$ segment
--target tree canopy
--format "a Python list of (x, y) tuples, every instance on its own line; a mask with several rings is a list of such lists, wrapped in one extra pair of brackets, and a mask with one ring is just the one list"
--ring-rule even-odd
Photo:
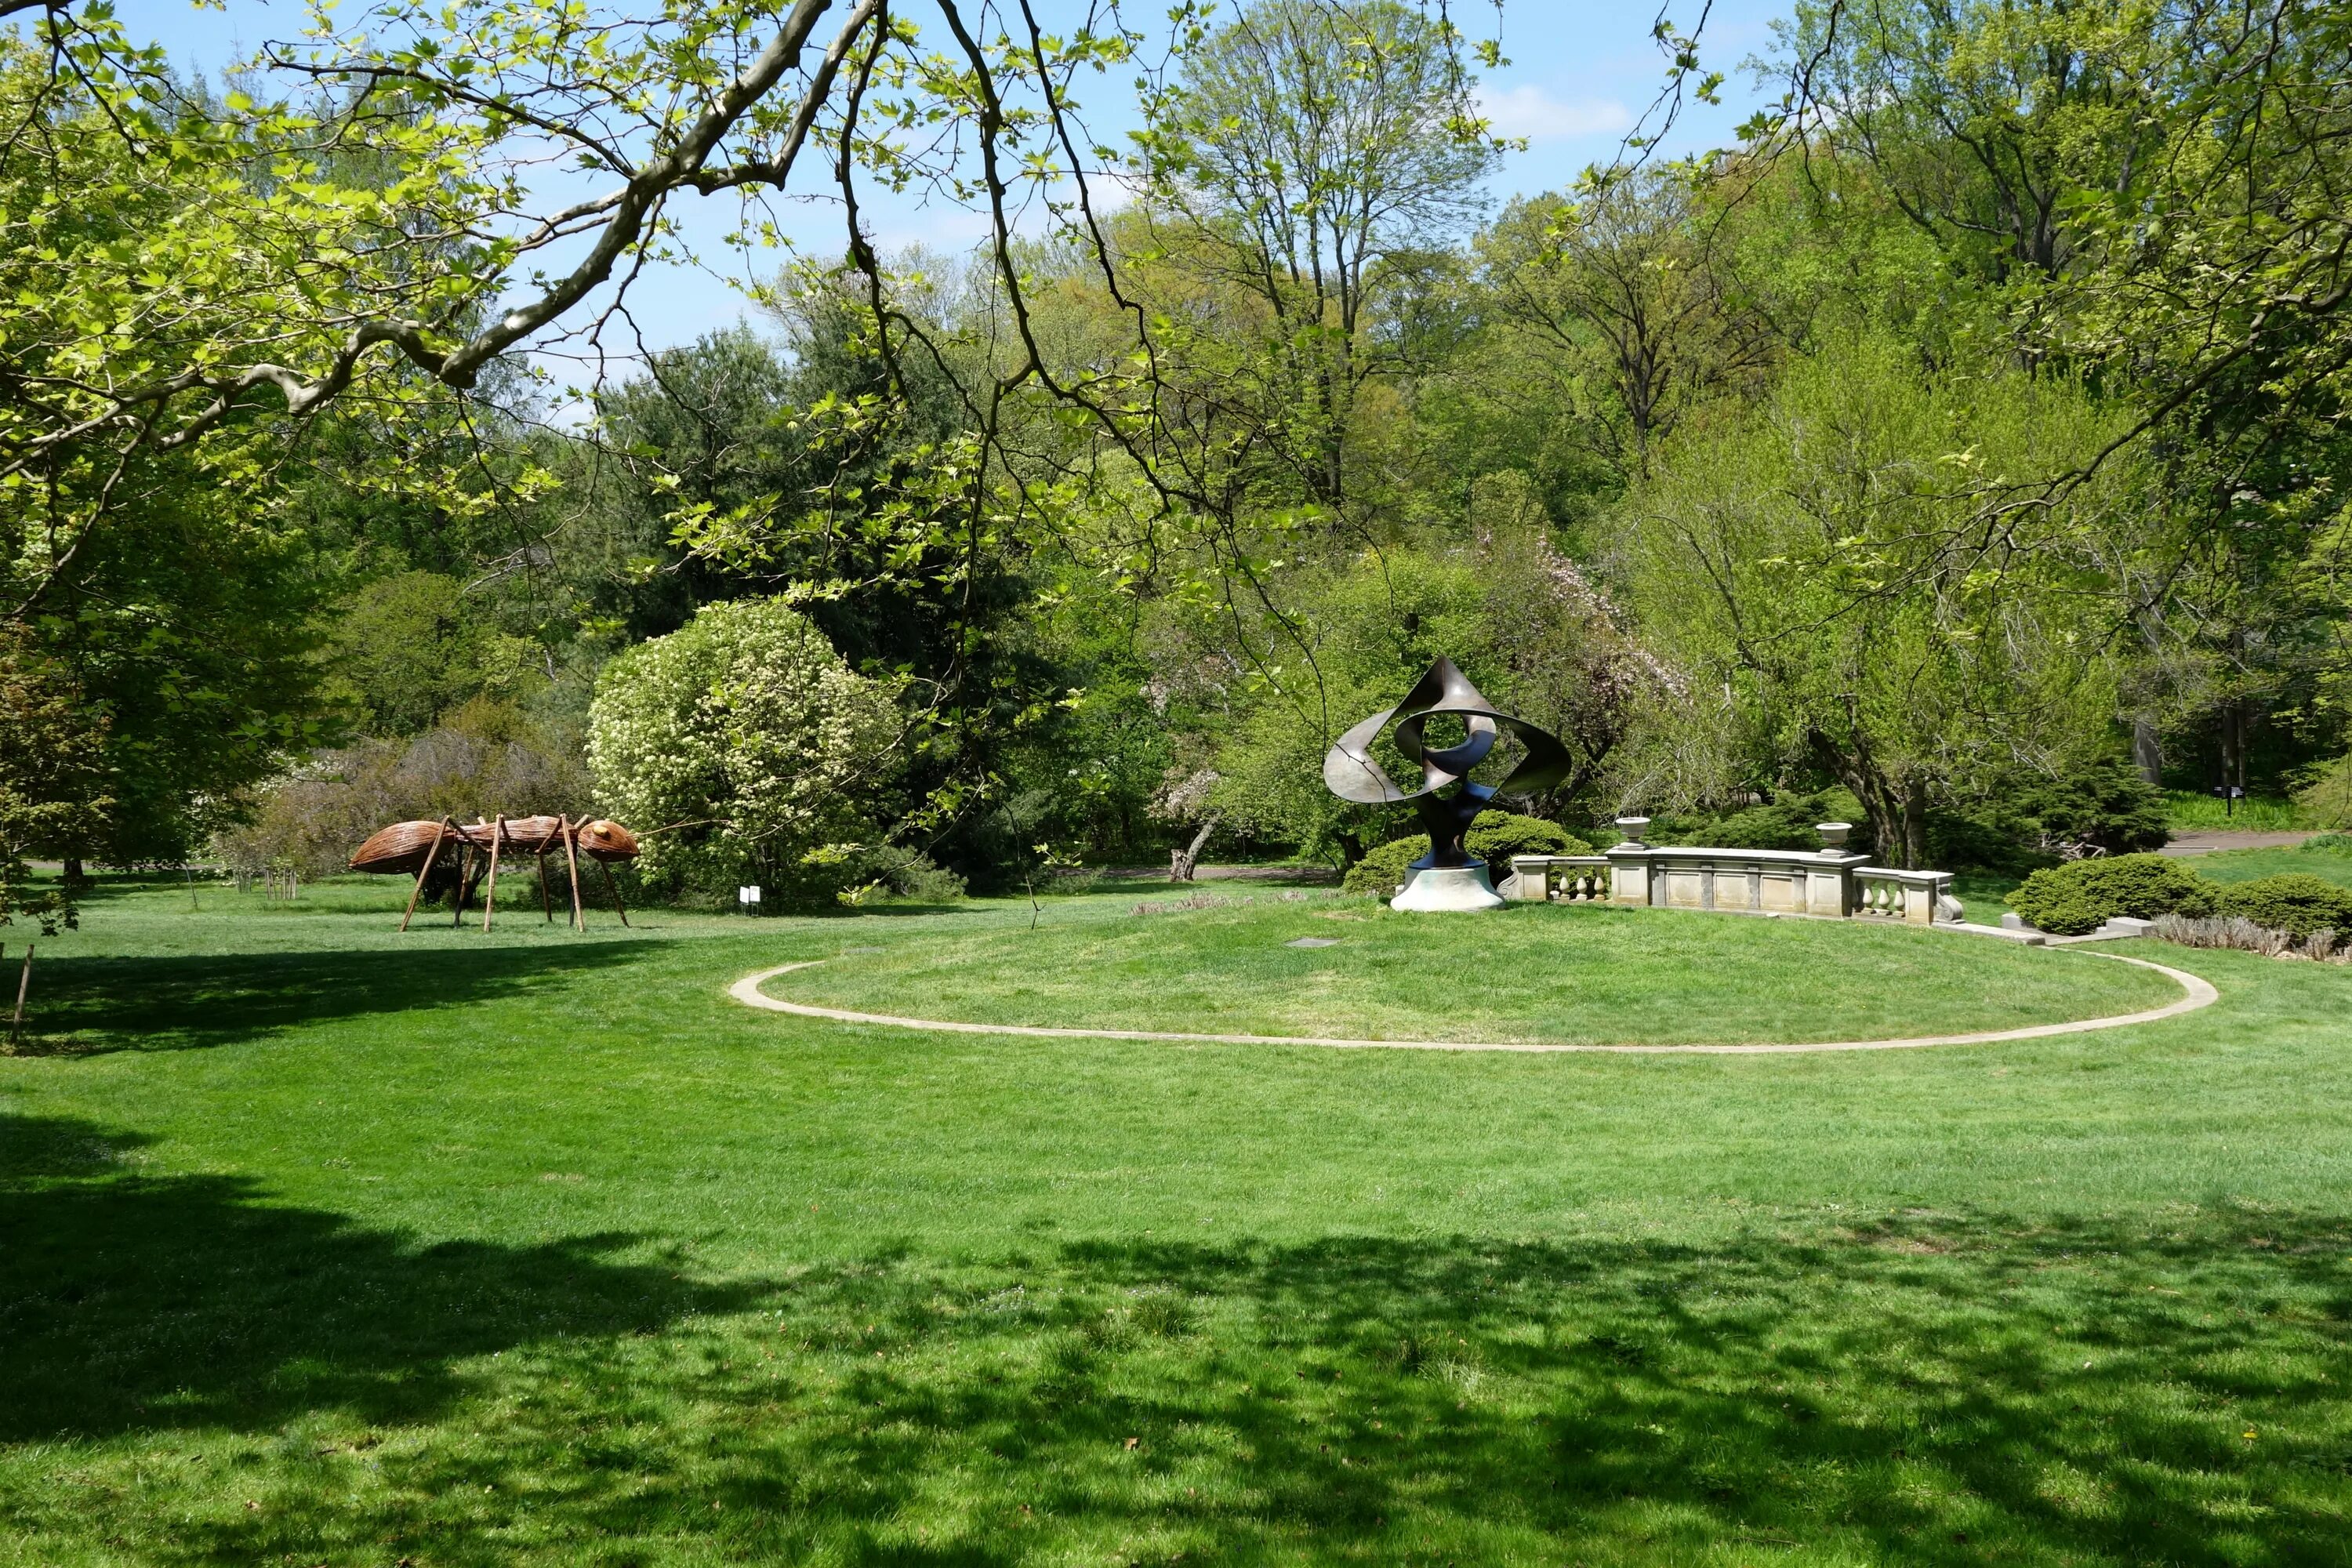
[[(575, 766), (653, 649), (743, 616), (876, 700), (894, 773), (874, 813), (755, 868), (773, 880), (823, 843), (887, 844), (983, 881), (1041, 854), (1152, 858), (1207, 830), (1242, 847), (1353, 859), (1394, 826), (1318, 792), (1314, 758), (1439, 651), (1572, 745), (1575, 776), (1527, 808), (1581, 829), (1623, 807), (1706, 820), (1843, 789), (1888, 858), (2050, 853), (2133, 836), (2147, 807), (2102, 783), (2127, 761), (2150, 785), (2298, 788), (2344, 752), (2352, 651), (2344, 498), (2346, 19), (2337, 6), (1803, 2), (1764, 61), (1784, 95), (1722, 149), (1670, 159), (1662, 142), (1681, 102), (1720, 96), (1709, 37), (1657, 23), (1665, 84), (1616, 159), (1562, 188), (1495, 200), (1516, 151), (1482, 116), (1481, 79), (1502, 57), (1444, 8), (1383, 0), (1249, 0), (1153, 20), (941, 0), (652, 7), (383, 0), (262, 46), (218, 84), (189, 78), (102, 5), (22, 7), (0, 66), (1, 363), (0, 687), (49, 757), (9, 771), (6, 858), (175, 858), (257, 810), (307, 759), (399, 756), (443, 733), (514, 734)], [(632, 293), (732, 258), (744, 286), (740, 326), (638, 352)], [(879, 252), (869, 204), (882, 191), (976, 210), (987, 234), (968, 254)], [(839, 240), (787, 246), (777, 204), (818, 198), (839, 215)], [(1133, 90), (1132, 132), (1102, 134), (1101, 95)], [(730, 216), (715, 252), (681, 215), (712, 202)]]

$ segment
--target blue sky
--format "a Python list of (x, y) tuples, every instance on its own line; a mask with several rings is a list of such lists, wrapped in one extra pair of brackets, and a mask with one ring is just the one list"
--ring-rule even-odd
[[(1648, 33), (1655, 7), (1640, 0), (1507, 0), (1499, 29), (1508, 65), (1485, 79), (1486, 109), (1498, 133), (1527, 138), (1527, 151), (1510, 155), (1491, 184), (1496, 200), (1560, 187), (1593, 161), (1606, 162), (1662, 84), (1662, 63)], [(292, 37), (303, 24), (300, 5), (284, 0), (233, 0), (209, 10), (184, 0), (120, 0), (117, 9), (131, 31), (163, 43), (179, 60), (212, 76), (266, 39)], [(1770, 21), (1787, 11), (1786, 0), (1717, 0), (1701, 41), (1706, 65), (1730, 73), (1720, 110), (1691, 104), (1667, 147), (1676, 153), (1722, 144), (1754, 106), (1754, 94), (1740, 61), (1769, 47)], [(645, 345), (656, 349), (679, 343), (742, 318), (744, 302), (723, 280), (681, 269), (646, 280), (631, 296), (631, 310)], [(886, 252), (917, 245), (960, 251), (985, 233), (976, 216), (899, 200), (876, 204), (868, 226)], [(1114, 75), (1094, 83), (1087, 95), (1097, 134), (1125, 127), (1126, 79)], [(811, 245), (828, 256), (839, 250), (839, 219), (834, 211), (814, 205), (783, 215)], [(715, 204), (688, 222), (688, 235), (702, 243), (726, 231), (738, 215), (733, 204)], [(1457, 13), (1473, 31), (1493, 26), (1491, 12), (1462, 5)], [(1697, 2), (1670, 7), (1669, 15), (1685, 28), (1697, 20)], [(1160, 8), (1142, 0), (1129, 15), (1156, 21)], [(346, 17), (360, 10), (359, 0), (346, 0)]]

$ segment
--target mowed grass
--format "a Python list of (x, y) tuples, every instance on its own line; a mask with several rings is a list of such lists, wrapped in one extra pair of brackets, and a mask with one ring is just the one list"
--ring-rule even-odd
[(1570, 905), (1522, 905), (1454, 921), (1397, 913), (1368, 899), (1298, 893), (1240, 895), (1202, 910), (1140, 900), (1123, 915), (1009, 931), (998, 927), (915, 937), (874, 952), (811, 946), (818, 965), (766, 983), (771, 995), (868, 1013), (980, 1023), (1291, 1037), (1575, 1044), (1811, 1042), (1989, 1031), (2147, 1010), (2179, 998), (2180, 987), (2159, 974), (2074, 950), (2042, 950), (1965, 936), (1892, 927)]
[[(290, 910), (213, 890), (111, 891), (36, 972), (37, 1056), (0, 1061), (0, 1562), (15, 1563), (2331, 1563), (2352, 1555), (2352, 970), (2138, 943), (2121, 947), (2210, 977), (2221, 1004), (2153, 1026), (1994, 1046), (1801, 1057), (1526, 1057), (935, 1036), (758, 1015), (722, 997), (741, 973), (815, 952), (1033, 936), (1025, 906), (760, 921), (643, 912), (636, 931), (394, 933), (390, 889), (331, 885)], [(1047, 902), (1039, 932), (1125, 930), (1132, 894)], [(1655, 931), (1784, 926), (1658, 912)]]
[(2225, 884), (2290, 873), (2310, 874), (2342, 886), (2352, 887), (2352, 854), (2290, 848), (2236, 850), (2187, 858), (2186, 863), (2203, 876)]

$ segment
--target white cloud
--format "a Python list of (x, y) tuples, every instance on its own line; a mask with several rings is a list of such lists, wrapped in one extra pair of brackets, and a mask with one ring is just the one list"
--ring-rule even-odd
[(1630, 127), (1633, 118), (1623, 104), (1611, 99), (1560, 100), (1535, 84), (1519, 84), (1502, 90), (1480, 89), (1479, 108), (1495, 134), (1538, 142), (1622, 132)]

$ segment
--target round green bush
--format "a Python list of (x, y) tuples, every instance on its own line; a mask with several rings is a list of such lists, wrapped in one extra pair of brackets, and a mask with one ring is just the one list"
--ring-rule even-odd
[(2168, 912), (2200, 918), (2216, 912), (2218, 889), (2179, 861), (2150, 853), (2081, 860), (2033, 872), (2010, 898), (2011, 908), (2039, 930), (2059, 935), (2085, 934), (2116, 915), (2150, 919)]
[(2305, 873), (2285, 873), (2225, 887), (2221, 893), (2221, 912), (2302, 938), (2320, 930), (2352, 931), (2352, 890)]
[(1344, 891), (1385, 899), (1391, 896), (1408, 876), (1411, 863), (1428, 851), (1428, 840), (1425, 835), (1415, 835), (1385, 842), (1372, 849), (1348, 872), (1343, 881)]
[[(1520, 815), (1491, 810), (1480, 813), (1465, 837), (1465, 848), (1488, 863), (1493, 879), (1507, 875), (1510, 857), (1523, 855), (1580, 855), (1592, 853), (1591, 847), (1553, 823)], [(1379, 845), (1349, 870), (1342, 886), (1349, 892), (1387, 898), (1408, 879), (1412, 864), (1428, 852), (1428, 836), (1417, 833)]]
[(1478, 814), (1465, 838), (1465, 847), (1472, 855), (1486, 861), (1495, 876), (1507, 875), (1509, 858), (1521, 855), (1581, 855), (1592, 853), (1591, 847), (1552, 822), (1527, 816), (1490, 810)]
[(719, 892), (754, 881), (792, 900), (823, 900), (865, 881), (866, 845), (878, 837), (876, 818), (900, 766), (897, 744), (905, 728), (890, 685), (859, 675), (841, 658), (821, 629), (782, 598), (734, 600), (704, 606), (679, 631), (636, 644), (603, 667), (590, 709), (587, 752), (600, 808), (646, 836), (638, 868), (650, 885), (672, 894), (690, 889)]

